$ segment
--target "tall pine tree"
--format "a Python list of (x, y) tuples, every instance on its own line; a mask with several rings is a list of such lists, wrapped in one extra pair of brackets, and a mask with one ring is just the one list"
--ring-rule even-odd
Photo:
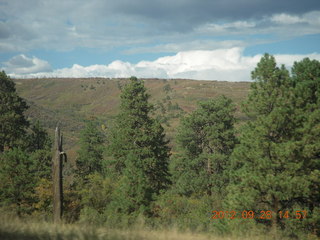
[(117, 201), (117, 205), (118, 211), (128, 214), (135, 212), (138, 213), (143, 213), (148, 210), (151, 202), (158, 193), (169, 185), (168, 163), (170, 150), (165, 139), (164, 130), (161, 125), (150, 116), (153, 106), (148, 102), (149, 96), (143, 82), (132, 76), (129, 83), (122, 88), (120, 111), (115, 124), (110, 134), (110, 143), (108, 147), (112, 160), (109, 159), (107, 172), (114, 175), (114, 177), (119, 179), (119, 189)]
[(233, 114), (235, 109), (231, 100), (222, 95), (221, 97), (200, 103), (198, 109), (193, 112), (189, 115), (182, 119), (180, 127), (178, 131), (177, 140), (182, 152), (181, 156), (176, 158), (172, 165), (176, 191), (181, 194), (186, 196), (195, 195), (203, 196), (205, 194), (223, 194), (228, 181), (225, 171), (229, 163), (229, 158), (236, 142), (233, 125), (235, 121)]
[(35, 194), (35, 189), (41, 179), (49, 179), (51, 170), (51, 142), (45, 130), (41, 127), (39, 121), (28, 130), (29, 123), (24, 116), (24, 111), (28, 109), (26, 102), (16, 93), (15, 84), (4, 72), (0, 72), (0, 183), (0, 204), (15, 211), (20, 215), (34, 211), (33, 205), (39, 200)]
[(303, 165), (302, 171), (305, 176), (305, 181), (308, 181), (308, 188), (306, 194), (301, 196), (295, 200), (301, 207), (309, 210), (308, 221), (304, 221), (307, 228), (320, 235), (320, 229), (316, 226), (320, 226), (320, 143), (320, 62), (316, 60), (311, 60), (307, 58), (299, 62), (295, 62), (292, 71), (292, 81), (294, 88), (294, 103), (295, 119), (297, 127), (295, 133), (295, 139), (300, 151), (296, 151), (297, 156)]
[[(252, 73), (252, 77), (255, 81), (251, 86), (251, 91), (245, 106), (246, 114), (252, 118), (242, 129), (240, 137), (240, 144), (236, 147), (232, 156), (232, 160), (231, 183), (229, 187), (229, 202), (235, 210), (251, 210), (261, 215), (261, 210), (267, 210), (272, 212), (272, 218), (262, 220), (273, 227), (275, 232), (278, 226), (285, 226), (285, 218), (279, 219), (279, 211), (285, 212), (287, 209), (292, 215), (298, 199), (303, 199), (308, 198), (312, 181), (305, 171), (305, 164), (301, 156), (301, 146), (298, 131), (304, 118), (308, 113), (304, 112), (299, 116), (297, 113), (296, 104), (297, 100), (296, 89), (297, 84), (293, 84), (288, 72), (284, 67), (277, 67), (274, 57), (266, 54), (261, 59), (254, 71)], [(301, 205), (299, 210), (304, 210)]]

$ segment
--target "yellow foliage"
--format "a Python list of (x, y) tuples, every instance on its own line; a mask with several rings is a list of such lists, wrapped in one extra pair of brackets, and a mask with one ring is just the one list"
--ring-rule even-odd
[(35, 189), (35, 198), (38, 200), (35, 204), (34, 202), (35, 213), (40, 212), (51, 212), (52, 206), (53, 193), (52, 192), (52, 182), (47, 179), (42, 178), (38, 183)]

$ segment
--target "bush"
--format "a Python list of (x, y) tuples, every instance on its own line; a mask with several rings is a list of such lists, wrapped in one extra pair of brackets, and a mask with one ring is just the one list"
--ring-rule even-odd
[(87, 221), (91, 223), (102, 223), (106, 221), (106, 217), (104, 215), (106, 208), (109, 207), (112, 197), (114, 189), (114, 184), (110, 178), (104, 178), (100, 173), (89, 174), (87, 182), (83, 185), (79, 185), (82, 187), (79, 191), (81, 202), (80, 221), (85, 222)]
[(154, 218), (153, 222), (155, 226), (159, 226), (162, 228), (168, 228), (172, 227), (177, 228), (180, 230), (189, 230), (199, 232), (205, 231), (209, 232), (222, 233), (227, 233), (227, 227), (224, 222), (218, 221), (213, 221), (211, 218), (212, 214), (211, 213), (213, 209), (217, 207), (219, 201), (213, 198), (215, 197), (204, 196), (200, 198), (194, 197), (189, 197), (181, 196), (172, 192), (168, 191), (160, 196), (154, 204), (152, 210), (154, 215), (153, 218)]

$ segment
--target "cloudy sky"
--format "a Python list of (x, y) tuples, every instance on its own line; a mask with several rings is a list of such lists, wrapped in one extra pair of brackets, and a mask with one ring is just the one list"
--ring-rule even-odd
[(128, 77), (134, 75), (138, 77), (185, 78), (204, 80), (250, 81), (250, 72), (265, 52), (275, 55), (277, 62), (290, 67), (293, 63), (307, 57), (320, 60), (320, 0), (161, 0), (27, 0), (0, 0), (0, 67), (13, 77)]

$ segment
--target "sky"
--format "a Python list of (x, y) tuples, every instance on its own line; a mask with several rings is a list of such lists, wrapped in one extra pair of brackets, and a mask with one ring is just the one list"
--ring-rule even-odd
[(140, 78), (184, 78), (200, 80), (239, 81), (251, 81), (250, 73), (265, 52), (274, 55), (278, 64), (284, 64), (289, 70), (295, 61), (299, 61), (306, 57), (320, 61), (320, 0), (161, 0), (27, 0), (0, 0), (0, 69), (15, 78), (47, 77), (106, 77), (111, 78), (136, 76)]

